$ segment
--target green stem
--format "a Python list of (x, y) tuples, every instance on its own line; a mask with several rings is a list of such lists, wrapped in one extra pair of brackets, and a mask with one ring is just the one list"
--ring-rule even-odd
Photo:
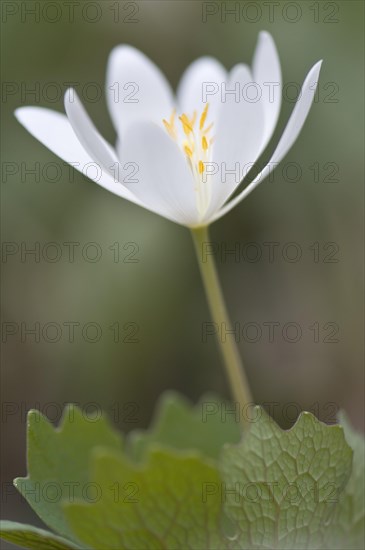
[(247, 429), (249, 416), (248, 409), (254, 405), (247, 379), (240, 357), (232, 330), (218, 278), (213, 256), (208, 253), (203, 255), (204, 248), (210, 241), (209, 237), (208, 226), (203, 227), (193, 228), (191, 230), (199, 265), (212, 318), (220, 330), (224, 325), (226, 336), (224, 340), (218, 335), (218, 341), (234, 400), (240, 407), (240, 417), (243, 429)]

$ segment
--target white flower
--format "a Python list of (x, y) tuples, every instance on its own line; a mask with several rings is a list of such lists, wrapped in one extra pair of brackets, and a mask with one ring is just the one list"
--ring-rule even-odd
[[(315, 93), (321, 62), (314, 65), (305, 79), (300, 95), (282, 136), (269, 162), (257, 177), (233, 199), (228, 200), (240, 184), (237, 174), (253, 164), (267, 145), (275, 129), (281, 105), (281, 73), (279, 60), (272, 37), (266, 32), (261, 32), (251, 68), (239, 63), (228, 73), (219, 62), (209, 57), (200, 58), (191, 64), (182, 76), (175, 99), (168, 82), (158, 68), (144, 54), (129, 46), (119, 46), (112, 51), (108, 64), (106, 90), (108, 106), (118, 137), (115, 149), (104, 140), (92, 123), (74, 90), (67, 90), (65, 97), (66, 116), (41, 107), (24, 107), (16, 110), (16, 116), (29, 132), (56, 154), (111, 192), (173, 221), (191, 227), (208, 225), (225, 214), (252, 191), (284, 157), (298, 136), (310, 109)], [(100, 167), (96, 176), (89, 175), (96, 170), (85, 169), (96, 164)]]

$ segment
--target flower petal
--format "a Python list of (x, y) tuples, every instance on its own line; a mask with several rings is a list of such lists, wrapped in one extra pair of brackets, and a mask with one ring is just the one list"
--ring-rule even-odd
[(253, 60), (253, 78), (261, 88), (265, 122), (265, 126), (263, 136), (262, 150), (266, 147), (275, 129), (281, 108), (282, 84), (281, 70), (279, 58), (273, 38), (269, 33), (264, 31), (260, 33)]
[(115, 165), (118, 161), (116, 154), (110, 145), (99, 133), (92, 122), (82, 104), (76, 92), (72, 89), (67, 89), (64, 100), (65, 108), (68, 118), (77, 137), (87, 153), (104, 168), (107, 172), (111, 173), (111, 166)]
[[(265, 122), (262, 102), (254, 100), (259, 92), (249, 69), (246, 65), (241, 64), (234, 67), (231, 71), (228, 86), (229, 91), (236, 89), (237, 94), (227, 94), (220, 108), (216, 129), (212, 131), (215, 138), (212, 155), (212, 167), (207, 169), (206, 184), (212, 186), (211, 194), (211, 201), (207, 213), (208, 217), (214, 212), (225, 202), (242, 180), (243, 175), (250, 168), (261, 152), (262, 136)], [(212, 176), (208, 175), (211, 170)]]
[(129, 187), (133, 193), (144, 203), (145, 207), (158, 212), (165, 217), (184, 225), (196, 225), (198, 218), (192, 173), (183, 154), (174, 141), (169, 137), (167, 133), (156, 124), (149, 122), (138, 122), (129, 127), (122, 152), (122, 162), (125, 166), (128, 162), (134, 169), (134, 173), (130, 180)]
[(173, 95), (170, 85), (161, 71), (150, 59), (141, 52), (131, 46), (123, 45), (117, 47), (111, 52), (108, 63), (106, 84), (107, 104), (115, 127), (120, 137), (125, 132), (130, 124), (138, 120), (150, 120), (161, 123), (163, 118), (169, 118), (174, 106)]
[(177, 90), (177, 98), (180, 111), (187, 114), (188, 116), (192, 116), (195, 109), (199, 115), (205, 107), (207, 102), (209, 103), (209, 120), (214, 120), (216, 111), (220, 104), (221, 98), (222, 83), (226, 82), (228, 78), (228, 74), (224, 67), (218, 61), (213, 58), (206, 56), (196, 60), (187, 67), (180, 80)]
[(268, 175), (273, 164), (277, 164), (282, 160), (294, 143), (298, 136), (303, 126), (308, 114), (313, 101), (316, 89), (318, 83), (318, 79), (322, 61), (318, 61), (309, 72), (303, 84), (300, 95), (282, 136), (276, 149), (269, 162), (251, 183), (237, 196), (220, 209), (216, 214), (212, 215), (209, 221), (211, 223), (215, 221), (227, 213), (242, 200)]
[(127, 199), (137, 204), (142, 204), (127, 188), (114, 180), (112, 176), (104, 171), (101, 167), (85, 150), (79, 141), (67, 117), (61, 113), (40, 107), (23, 107), (15, 110), (15, 115), (18, 120), (30, 133), (55, 154), (85, 175), (103, 187), (117, 195)]

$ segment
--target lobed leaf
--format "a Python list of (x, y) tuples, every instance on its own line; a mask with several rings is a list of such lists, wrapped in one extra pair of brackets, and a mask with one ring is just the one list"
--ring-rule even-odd
[(78, 498), (88, 499), (93, 494), (93, 488), (89, 483), (90, 474), (89, 469), (90, 453), (97, 445), (117, 450), (122, 449), (122, 437), (110, 427), (104, 416), (97, 415), (93, 418), (87, 416), (77, 407), (69, 405), (64, 411), (59, 428), (54, 428), (52, 424), (37, 410), (30, 411), (28, 415), (27, 450), (28, 476), (24, 478), (17, 478), (14, 482), (16, 487), (45, 524), (58, 533), (73, 540), (74, 536), (65, 519), (61, 505), (63, 501), (72, 501)]
[(99, 453), (95, 458), (93, 473), (93, 480), (101, 487), (100, 498), (95, 504), (86, 504), (82, 503), (66, 504), (65, 513), (75, 534), (89, 548), (97, 550), (103, 548), (110, 550), (175, 549), (187, 549), (202, 550), (211, 549), (222, 550), (229, 547), (229, 540), (224, 536), (221, 521), (221, 504), (219, 496), (207, 499), (204, 495), (204, 487), (209, 486), (220, 486), (220, 476), (214, 464), (207, 461), (197, 454), (174, 453), (165, 449), (155, 450), (149, 454), (146, 462), (142, 465), (135, 465), (122, 455), (113, 455), (107, 452)]
[(136, 430), (131, 432), (126, 442), (128, 453), (136, 460), (143, 458), (151, 445), (157, 444), (184, 451), (190, 449), (199, 451), (208, 457), (217, 459), (225, 443), (236, 443), (240, 440), (241, 434), (239, 420), (235, 411), (231, 404), (213, 395), (208, 394), (202, 397), (198, 403), (194, 406), (186, 399), (174, 392), (165, 392), (159, 401), (155, 417), (149, 430)]
[(10, 521), (0, 521), (0, 535), (2, 539), (25, 548), (37, 550), (78, 550), (82, 548), (72, 542), (47, 531), (32, 526)]
[(222, 490), (227, 514), (238, 527), (237, 541), (240, 548), (294, 550), (292, 549), (325, 548), (326, 531), (334, 520), (334, 514), (339, 496), (350, 476), (352, 460), (352, 451), (345, 441), (343, 430), (340, 426), (328, 426), (320, 422), (311, 413), (302, 413), (291, 430), (283, 431), (275, 423), (261, 408), (256, 407), (258, 421), (252, 424), (248, 433), (239, 445), (229, 445), (222, 451), (221, 470), (224, 483)]

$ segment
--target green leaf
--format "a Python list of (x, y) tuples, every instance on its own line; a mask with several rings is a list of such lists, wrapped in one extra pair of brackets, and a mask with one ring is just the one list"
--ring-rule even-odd
[(160, 399), (155, 417), (151, 427), (148, 431), (138, 430), (131, 432), (126, 443), (130, 456), (136, 460), (140, 460), (144, 456), (151, 445), (155, 443), (175, 449), (185, 451), (191, 449), (197, 450), (208, 457), (218, 458), (224, 443), (237, 443), (241, 436), (239, 420), (239, 416), (231, 404), (212, 395), (204, 395), (195, 407), (186, 399), (174, 392), (166, 392)]
[[(61, 536), (31, 527), (4, 521), (2, 537), (7, 540), (31, 548), (117, 550), (167, 549), (172, 550), (191, 548), (195, 550), (314, 549), (356, 550), (362, 548), (364, 533), (364, 439), (352, 430), (344, 418), (345, 436), (341, 426), (327, 426), (308, 413), (302, 413), (292, 430), (284, 431), (259, 407), (255, 408), (257, 419), (240, 443), (240, 426), (232, 405), (208, 395), (195, 407), (175, 394), (169, 393), (162, 398), (152, 429), (128, 435), (124, 452), (121, 438), (100, 415), (90, 419), (74, 406), (66, 408), (59, 429), (55, 428), (37, 411), (30, 412), (28, 423), (28, 478), (17, 478), (15, 484), (43, 521)], [(355, 449), (352, 474), (352, 451), (348, 443)]]
[(221, 465), (223, 479), (222, 492), (227, 514), (239, 529), (237, 540), (240, 548), (261, 549), (281, 549), (326, 548), (324, 541), (326, 533), (334, 519), (334, 512), (339, 496), (351, 473), (352, 451), (345, 441), (341, 426), (328, 426), (320, 422), (311, 413), (302, 413), (293, 428), (287, 431), (281, 430), (275, 423), (261, 408), (257, 407), (258, 420), (251, 425), (249, 432), (239, 445), (229, 445), (223, 451)]
[(101, 487), (100, 499), (94, 504), (65, 504), (65, 512), (72, 528), (79, 539), (91, 549), (126, 550), (180, 549), (191, 548), (195, 550), (217, 549), (222, 550), (229, 547), (227, 538), (222, 534), (220, 522), (221, 514), (221, 503), (218, 493), (207, 500), (205, 492), (206, 487), (220, 487), (220, 477), (214, 463), (202, 459), (200, 455), (189, 453), (174, 453), (165, 449), (155, 449), (148, 454), (146, 463), (136, 466), (123, 455), (115, 455), (105, 452), (96, 453), (92, 480)]
[(22, 547), (37, 550), (77, 550), (83, 548), (61, 537), (57, 536), (50, 532), (32, 526), (9, 521), (0, 521), (0, 535), (2, 539)]
[(333, 524), (328, 534), (327, 541), (329, 548), (342, 550), (345, 548), (348, 550), (359, 550), (364, 549), (365, 543), (365, 441), (363, 436), (352, 429), (348, 421), (342, 412), (339, 418), (339, 423), (343, 426), (345, 437), (348, 443), (354, 451), (353, 464), (352, 472), (349, 481), (339, 499), (339, 503), (335, 512)]
[(94, 498), (95, 489), (89, 484), (89, 464), (90, 454), (93, 448), (100, 446), (118, 450), (122, 449), (122, 441), (121, 436), (111, 428), (103, 416), (98, 415), (93, 418), (85, 415), (82, 411), (71, 404), (65, 408), (59, 429), (55, 429), (49, 421), (37, 410), (30, 411), (28, 415), (28, 478), (17, 478), (14, 482), (16, 487), (42, 520), (53, 530), (68, 538), (75, 540), (74, 535), (70, 530), (63, 515), (62, 501), (72, 501), (77, 498)]

